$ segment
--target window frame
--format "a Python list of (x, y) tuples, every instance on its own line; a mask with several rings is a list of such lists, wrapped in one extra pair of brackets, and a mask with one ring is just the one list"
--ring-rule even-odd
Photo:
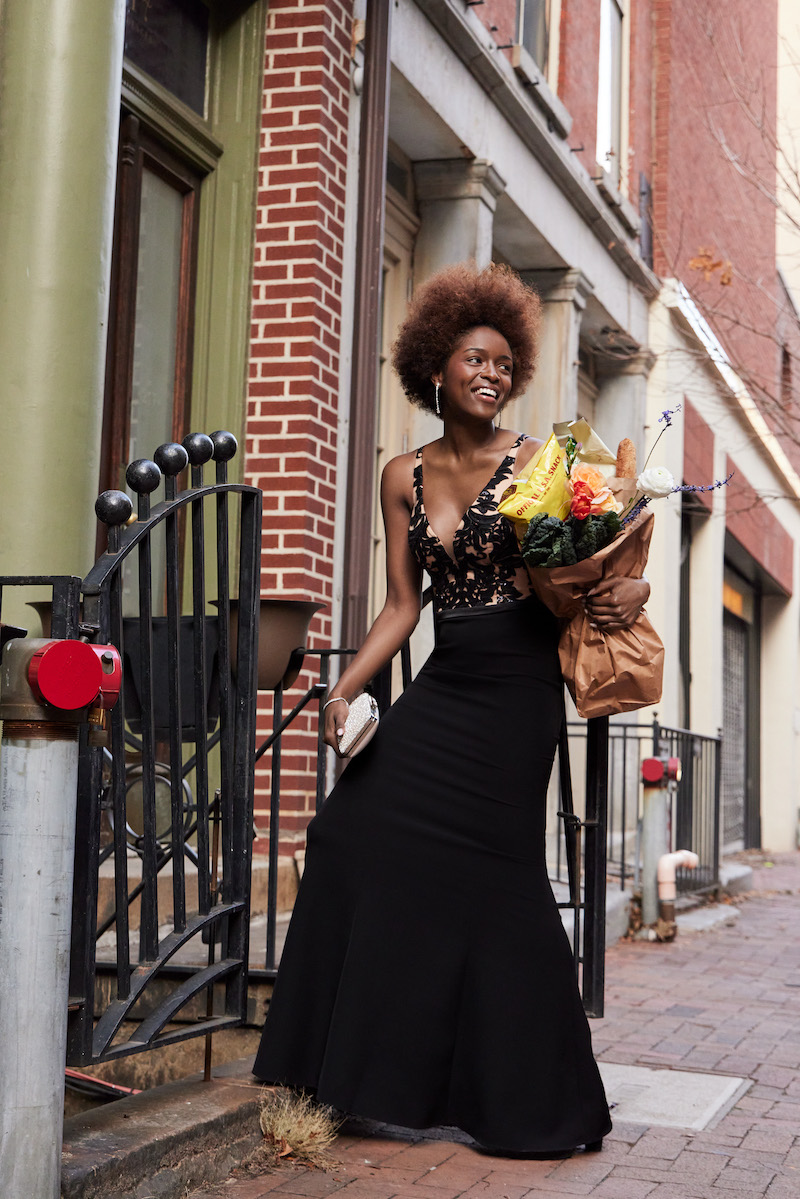
[(110, 296), (101, 458), (101, 489), (124, 487), (124, 471), (127, 464), (131, 420), (141, 191), (144, 169), (152, 171), (183, 196), (180, 254), (180, 275), (176, 324), (175, 363), (172, 398), (172, 438), (179, 441), (185, 433), (191, 393), (199, 232), (199, 197), (204, 175), (167, 145), (134, 114), (123, 107), (120, 132)]

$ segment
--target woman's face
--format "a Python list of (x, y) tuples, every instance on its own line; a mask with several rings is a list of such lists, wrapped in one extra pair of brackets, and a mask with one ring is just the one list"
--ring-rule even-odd
[(441, 403), (443, 412), (453, 415), (457, 412), (493, 420), (505, 404), (512, 386), (513, 362), (509, 344), (499, 331), (487, 326), (479, 326), (468, 331), (459, 341), (441, 373), (432, 378), (441, 384)]

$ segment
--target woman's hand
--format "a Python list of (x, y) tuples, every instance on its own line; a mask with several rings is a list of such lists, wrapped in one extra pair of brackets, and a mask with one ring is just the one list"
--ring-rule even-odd
[(639, 615), (650, 594), (650, 586), (647, 580), (624, 577), (611, 577), (600, 582), (585, 595), (585, 607), (591, 623), (601, 629), (610, 631), (630, 627)]
[(344, 730), (344, 726), (349, 706), (344, 697), (331, 698), (326, 704), (324, 711), (324, 742), (335, 750), (338, 756), (342, 756), (339, 752), (339, 739)]

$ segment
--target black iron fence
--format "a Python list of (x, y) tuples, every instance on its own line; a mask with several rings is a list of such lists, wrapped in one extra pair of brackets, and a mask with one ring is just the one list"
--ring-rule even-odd
[[(721, 739), (661, 725), (656, 718), (647, 724), (609, 720), (608, 750), (607, 868), (609, 879), (622, 890), (639, 883), (640, 861), (640, 826), (642, 811), (641, 765), (643, 759), (652, 756), (678, 757), (682, 764), (682, 778), (670, 791), (669, 829), (671, 849), (691, 849), (701, 860), (696, 870), (678, 870), (677, 882), (679, 894), (700, 893), (715, 890), (719, 885)], [(571, 721), (568, 726), (572, 760), (580, 765), (586, 753), (587, 721)], [(559, 844), (550, 851), (554, 880), (565, 881), (565, 866)], [(578, 794), (579, 806), (584, 802)]]
[[(78, 637), (118, 647), (123, 661), (123, 690), (106, 726), (88, 722), (81, 728), (68, 1027), (68, 1064), (77, 1065), (109, 1059), (236, 1025), (246, 1016), (255, 734), (261, 495), (259, 489), (227, 481), (227, 464), (238, 449), (232, 434), (192, 435), (128, 466), (127, 483), (137, 498), (137, 513), (125, 492), (109, 491), (99, 497), (95, 511), (108, 530), (108, 547), (85, 579), (6, 578), (4, 585), (50, 585), (53, 603), (42, 612), (45, 635)], [(112, 893), (105, 916), (99, 916), (101, 867), (111, 865)], [(188, 953), (194, 964), (182, 979), (166, 969)], [(195, 1009), (192, 1021), (177, 1024), (176, 1017), (191, 1003)], [(204, 466), (214, 461), (214, 482), (204, 483)], [(111, 989), (95, 986), (101, 973), (114, 980)], [(188, 487), (178, 491), (178, 477), (189, 467)], [(170, 891), (159, 890), (159, 877), (171, 876)], [(163, 499), (151, 505), (151, 498), (163, 482)]]
[(699, 856), (699, 866), (693, 870), (679, 869), (677, 873), (677, 888), (679, 893), (714, 891), (720, 883), (721, 805), (721, 737), (703, 736), (688, 730), (663, 727), (655, 721), (653, 727), (653, 749), (655, 754), (680, 758), (682, 768), (681, 778), (673, 790), (670, 814), (672, 849), (690, 849)]

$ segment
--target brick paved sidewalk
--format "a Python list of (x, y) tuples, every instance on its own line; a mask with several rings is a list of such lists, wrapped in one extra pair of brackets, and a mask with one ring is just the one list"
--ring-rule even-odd
[(596, 1055), (605, 1061), (746, 1076), (754, 1085), (715, 1126), (700, 1132), (617, 1123), (601, 1154), (577, 1155), (565, 1161), (521, 1161), (491, 1157), (468, 1145), (411, 1134), (341, 1135), (332, 1153), (341, 1164), (330, 1174), (287, 1165), (256, 1179), (234, 1179), (213, 1191), (196, 1193), (193, 1199), (258, 1199), (262, 1196), (339, 1196), (346, 1199), (557, 1199), (574, 1196), (617, 1199), (800, 1199), (800, 853), (776, 857), (774, 867), (756, 864), (753, 893), (736, 899), (742, 916), (736, 925), (705, 933), (685, 934), (673, 944), (621, 943), (608, 951), (606, 1019), (592, 1023)]

